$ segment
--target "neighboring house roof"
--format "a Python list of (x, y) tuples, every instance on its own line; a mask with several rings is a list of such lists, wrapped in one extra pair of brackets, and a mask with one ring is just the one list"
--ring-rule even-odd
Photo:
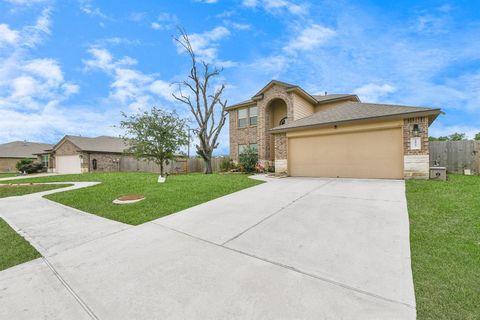
[(10, 143), (0, 144), (0, 158), (36, 158), (35, 154), (42, 153), (44, 150), (52, 148), (51, 144), (40, 143), (24, 141), (15, 141)]
[(117, 153), (122, 153), (129, 147), (122, 138), (106, 136), (92, 137), (86, 137), (66, 135), (55, 147), (54, 150), (65, 140), (69, 140), (82, 151), (94, 152)]
[(271, 131), (280, 132), (308, 127), (312, 127), (330, 124), (335, 124), (345, 122), (380, 118), (401, 117), (406, 115), (411, 116), (420, 115), (432, 115), (431, 122), (441, 113), (441, 110), (437, 108), (421, 107), (416, 107), (397, 105), (367, 103), (353, 102), (348, 101), (340, 104), (334, 108), (315, 113), (311, 115), (275, 128), (271, 129)]

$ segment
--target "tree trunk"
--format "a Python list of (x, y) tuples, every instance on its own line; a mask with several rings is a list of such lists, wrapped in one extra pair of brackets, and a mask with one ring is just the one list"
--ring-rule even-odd
[(160, 172), (162, 177), (164, 177), (164, 168), (163, 161), (161, 161), (160, 164)]
[(204, 158), (205, 164), (205, 174), (212, 174), (213, 172), (212, 165), (212, 161), (211, 157), (207, 158)]

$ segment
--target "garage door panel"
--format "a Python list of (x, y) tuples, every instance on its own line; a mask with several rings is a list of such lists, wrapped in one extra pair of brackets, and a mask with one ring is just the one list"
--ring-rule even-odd
[(59, 173), (81, 173), (81, 160), (79, 156), (77, 155), (74, 155), (70, 156), (56, 156), (55, 159), (56, 167), (56, 171)]
[(402, 133), (400, 128), (382, 130), (301, 137), (289, 138), (289, 172), (291, 176), (313, 176), (336, 177), (369, 178), (382, 178), (399, 179), (403, 178), (403, 156)]

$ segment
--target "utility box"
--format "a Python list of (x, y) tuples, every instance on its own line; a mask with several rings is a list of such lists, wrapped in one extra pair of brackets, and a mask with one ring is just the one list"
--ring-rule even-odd
[(445, 181), (447, 180), (446, 167), (430, 167), (430, 179), (434, 180)]

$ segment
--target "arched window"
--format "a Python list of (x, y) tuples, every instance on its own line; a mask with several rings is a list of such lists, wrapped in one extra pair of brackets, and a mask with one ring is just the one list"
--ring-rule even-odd
[(279, 123), (279, 125), (283, 125), (287, 123), (287, 117), (285, 117), (281, 119)]
[(93, 170), (97, 170), (97, 159), (93, 159), (92, 162), (92, 166)]

